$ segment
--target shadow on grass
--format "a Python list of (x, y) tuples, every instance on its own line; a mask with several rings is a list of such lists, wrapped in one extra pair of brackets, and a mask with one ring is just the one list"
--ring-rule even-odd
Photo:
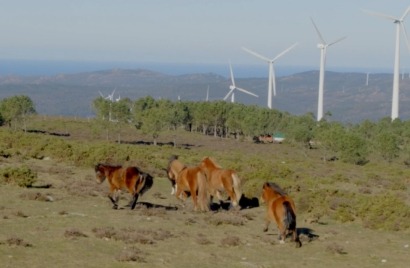
[[(249, 198), (244, 195), (242, 195), (240, 200), (239, 202), (239, 206), (241, 210), (245, 209), (249, 209), (257, 207), (259, 207), (259, 202), (258, 198), (255, 197)], [(228, 201), (221, 201), (218, 203), (211, 203), (210, 206), (210, 210), (212, 211), (225, 210), (229, 210), (233, 208), (231, 203), (230, 200), (226, 200)]]
[(310, 242), (319, 238), (319, 235), (318, 235), (313, 232), (315, 231), (309, 228), (301, 227), (299, 228), (297, 228), (297, 232), (300, 239), (305, 241), (306, 242)]
[[(137, 202), (136, 206), (142, 206), (148, 209), (163, 209), (168, 211), (177, 210), (179, 209), (175, 206), (167, 206), (163, 205), (155, 204), (148, 202)], [(126, 207), (130, 207), (128, 204)], [(123, 207), (122, 209), (124, 209)]]

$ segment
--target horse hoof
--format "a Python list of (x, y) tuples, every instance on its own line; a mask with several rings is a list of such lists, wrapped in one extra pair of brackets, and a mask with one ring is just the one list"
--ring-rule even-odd
[(118, 209), (118, 205), (115, 205), (111, 208), (117, 210)]
[(280, 244), (285, 244), (285, 241), (284, 240), (280, 240)]

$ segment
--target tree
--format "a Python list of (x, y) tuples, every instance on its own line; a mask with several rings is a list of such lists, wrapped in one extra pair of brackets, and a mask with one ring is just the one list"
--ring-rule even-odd
[(0, 113), (5, 123), (11, 127), (13, 122), (19, 123), (23, 123), (23, 128), (26, 132), (26, 127), (27, 117), (31, 115), (36, 113), (35, 106), (32, 100), (28, 96), (22, 95), (18, 95), (20, 96), (15, 96), (3, 99), (0, 103)]
[(97, 118), (103, 120), (109, 120), (110, 116), (110, 101), (105, 99), (102, 97), (97, 97), (93, 102), (93, 108), (96, 113)]

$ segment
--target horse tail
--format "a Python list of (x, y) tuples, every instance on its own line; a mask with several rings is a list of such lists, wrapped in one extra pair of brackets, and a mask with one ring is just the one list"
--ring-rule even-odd
[(239, 204), (239, 202), (242, 196), (241, 187), (241, 181), (236, 172), (233, 172), (231, 176), (232, 176), (233, 182), (233, 188), (235, 193), (236, 199), (237, 204)]
[(207, 186), (208, 186), (206, 177), (202, 170), (199, 170), (197, 174), (198, 190), (198, 195), (197, 197), (200, 210), (204, 211), (208, 211), (209, 209), (209, 203), (208, 199), (209, 199)]
[(284, 211), (284, 215), (285, 213), (283, 221), (285, 226), (287, 230), (295, 231), (296, 233), (296, 216), (289, 201), (284, 201), (283, 204), (285, 212)]
[(140, 176), (140, 189), (137, 193), (142, 196), (142, 195), (152, 187), (153, 183), (153, 178), (150, 174), (146, 173), (142, 173)]

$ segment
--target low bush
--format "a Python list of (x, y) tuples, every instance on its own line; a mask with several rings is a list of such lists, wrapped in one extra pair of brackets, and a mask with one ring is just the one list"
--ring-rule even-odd
[(0, 170), (0, 183), (17, 185), (21, 187), (31, 187), (37, 180), (37, 174), (34, 172), (29, 168), (25, 166), (20, 166), (22, 167), (8, 167), (1, 169)]

